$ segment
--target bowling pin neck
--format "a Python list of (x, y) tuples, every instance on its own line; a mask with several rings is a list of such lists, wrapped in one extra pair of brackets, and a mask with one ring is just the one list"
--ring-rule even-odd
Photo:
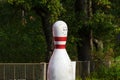
[(55, 49), (65, 49), (66, 47), (66, 45), (55, 45)]
[(66, 43), (67, 37), (54, 37), (54, 41), (55, 49), (65, 49), (66, 45)]
[(67, 39), (67, 37), (54, 37), (54, 41), (66, 41)]

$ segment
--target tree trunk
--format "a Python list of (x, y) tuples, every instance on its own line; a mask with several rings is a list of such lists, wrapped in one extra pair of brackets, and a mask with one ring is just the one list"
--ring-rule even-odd
[(80, 39), (77, 43), (77, 46), (78, 50), (77, 48), (78, 52), (78, 60), (81, 61), (90, 61), (90, 52), (91, 54), (90, 49), (91, 51), (90, 43), (90, 39), (89, 34), (90, 32), (86, 30), (87, 28), (88, 27), (84, 26), (80, 29), (79, 28), (78, 36), (79, 34), (79, 38), (83, 39), (81, 41)]
[[(80, 21), (84, 22), (83, 23), (82, 27), (80, 28), (79, 28), (77, 36), (78, 36), (78, 38), (82, 39), (78, 41), (77, 44), (78, 56), (78, 60), (81, 61), (89, 61), (91, 60), (91, 55), (90, 57), (91, 53), (91, 49), (93, 48), (93, 44), (91, 40), (92, 40), (92, 31), (88, 25), (86, 24), (88, 20), (90, 20), (92, 16), (92, 7), (91, 9), (92, 1), (90, 0), (76, 0), (75, 5), (76, 20), (79, 22)], [(87, 75), (88, 75), (88, 70), (87, 72), (88, 68), (88, 64), (86, 64), (86, 62), (85, 63), (83, 62), (83, 68), (82, 72), (83, 74), (81, 75), (83, 80), (84, 80)]]
[(39, 16), (41, 17), (42, 24), (43, 28), (42, 26), (44, 33), (45, 37), (47, 46), (46, 57), (46, 62), (49, 62), (50, 56), (52, 55), (53, 49), (53, 43), (52, 30), (52, 25), (50, 23), (49, 18), (50, 20), (50, 15), (49, 14), (51, 13), (48, 13), (47, 9), (43, 8), (45, 9), (42, 8), (34, 7), (34, 9)]
[(90, 20), (92, 16), (92, 12), (91, 3), (92, 3), (91, 0), (76, 0), (75, 4), (75, 8), (76, 18), (79, 23), (80, 19), (83, 23), (82, 27), (80, 29), (79, 27), (78, 33), (78, 37), (82, 39), (83, 40), (79, 40), (77, 43), (78, 53), (78, 60), (83, 61), (90, 60), (90, 56), (91, 50), (92, 46), (91, 48), (92, 44), (91, 40), (92, 38), (92, 31), (88, 25), (86, 24), (88, 20)]
[(49, 16), (44, 16), (46, 17), (42, 17), (43, 30), (45, 35), (47, 47), (46, 58), (46, 62), (49, 62), (49, 60), (52, 54), (53, 50), (53, 43), (52, 30), (52, 25), (50, 25), (49, 20)]

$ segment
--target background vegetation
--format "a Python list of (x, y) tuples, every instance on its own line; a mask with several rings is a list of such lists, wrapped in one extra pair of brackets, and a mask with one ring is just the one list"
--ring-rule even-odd
[[(67, 47), (66, 48), (71, 59), (71, 60), (82, 61), (91, 61), (92, 66), (91, 67), (91, 71), (93, 71), (91, 79), (96, 80), (96, 78), (101, 78), (99, 79), (103, 80), (102, 78), (106, 79), (107, 80), (111, 80), (115, 79), (116, 80), (120, 79), (120, 67), (119, 63), (120, 57), (120, 8), (120, 0), (33, 0), (0, 0), (0, 62), (48, 62), (54, 48), (52, 36), (52, 25), (55, 21), (60, 20), (61, 20), (65, 21), (68, 25), (69, 32), (68, 33)], [(111, 65), (107, 63), (103, 63), (106, 62), (114, 62), (112, 61), (117, 61)], [(94, 65), (94, 61), (97, 61), (96, 65)], [(84, 69), (83, 72), (84, 73), (86, 69)], [(88, 65), (84, 65), (82, 66), (86, 66)]]
[[(37, 0), (33, 1), (29, 0), (0, 0), (0, 53), (1, 56), (0, 61), (3, 62), (36, 62), (47, 61), (47, 57), (49, 60), (50, 53), (53, 49), (51, 29), (53, 23), (57, 20), (63, 20), (67, 23), (69, 28), (69, 32), (67, 46), (67, 50), (72, 60), (81, 60), (78, 58), (86, 57), (90, 57), (90, 55), (95, 58), (99, 57), (103, 59), (104, 57), (109, 55), (113, 58), (120, 56), (120, 51), (119, 47), (120, 43), (120, 17), (119, 15), (120, 11), (119, 0), (89, 0), (85, 0), (81, 1), (77, 0), (74, 1), (70, 0), (69, 1), (65, 0), (53, 0), (49, 1), (45, 0)], [(90, 43), (85, 45), (87, 45), (89, 49), (88, 50), (85, 46), (85, 49), (91, 52), (87, 52), (81, 51), (81, 54), (83, 52), (89, 56), (81, 55), (79, 55), (80, 53), (79, 48), (82, 48), (84, 42), (81, 41), (89, 42)], [(90, 40), (92, 39), (92, 45), (90, 41)], [(85, 4), (85, 6), (82, 5)], [(86, 7), (89, 6), (91, 7)], [(85, 60), (84, 58), (83, 61)]]
[[(72, 60), (81, 60), (78, 58), (85, 55), (78, 55), (80, 54), (78, 50), (78, 48), (83, 45), (81, 41), (83, 41), (83, 40), (87, 42), (91, 40), (92, 38), (92, 46), (90, 42), (90, 48), (88, 49), (92, 52), (88, 52), (85, 54), (90, 54), (90, 55), (102, 58), (108, 55), (109, 55), (114, 58), (120, 55), (119, 43), (120, 41), (120, 23), (120, 15), (119, 17), (120, 9), (119, 5), (120, 1), (118, 0), (96, 0), (90, 1), (84, 0), (82, 1), (86, 2), (86, 7), (81, 4), (85, 4), (81, 2), (76, 0), (77, 1), (68, 0), (70, 1), (62, 0), (54, 0), (49, 1), (45, 0), (37, 0), (33, 1), (27, 0), (1, 0), (0, 3), (0, 42), (1, 62), (35, 62), (46, 61), (46, 57), (48, 56), (49, 58), (49, 51), (52, 51), (53, 49), (51, 29), (52, 24), (57, 20), (63, 20), (68, 24), (69, 30), (68, 40), (67, 45), (67, 49), (70, 56)], [(87, 5), (92, 6), (86, 9)], [(92, 36), (90, 35), (90, 31), (92, 31)], [(91, 4), (88, 4), (87, 2), (91, 2)], [(82, 7), (80, 7), (79, 2), (81, 5)], [(79, 8), (84, 8), (82, 9), (77, 9)], [(88, 43), (87, 46), (89, 46)], [(91, 38), (88, 37), (90, 36)]]

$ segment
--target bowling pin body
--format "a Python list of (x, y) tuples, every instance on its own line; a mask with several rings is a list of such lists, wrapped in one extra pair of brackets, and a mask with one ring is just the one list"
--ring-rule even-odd
[(54, 44), (55, 48), (51, 57), (48, 67), (47, 80), (72, 80), (72, 68), (71, 61), (69, 57), (65, 48), (66, 44), (67, 36), (67, 31), (68, 31), (66, 23), (62, 21), (57, 21), (53, 26), (53, 30)]

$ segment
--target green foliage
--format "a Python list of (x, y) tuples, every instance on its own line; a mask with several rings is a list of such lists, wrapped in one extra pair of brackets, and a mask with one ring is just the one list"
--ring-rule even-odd
[[(102, 64), (93, 71), (95, 72), (91, 72), (91, 73), (87, 78), (86, 76), (85, 80), (119, 80), (120, 78), (120, 61), (115, 61), (117, 62), (112, 62), (111, 66), (109, 67), (108, 67), (103, 64)], [(76, 77), (76, 80), (82, 80), (81, 77)]]
[[(96, 38), (103, 40), (103, 39), (107, 39), (112, 38), (114, 34), (113, 33), (115, 29), (115, 27), (113, 23), (112, 22), (114, 19), (115, 18), (111, 15), (106, 14), (102, 13), (96, 13), (93, 18), (92, 25), (93, 31)], [(103, 37), (103, 35), (104, 35), (104, 36)]]
[(120, 17), (119, 19), (120, 15), (119, 17), (120, 11), (120, 5), (119, 7), (120, 0), (114, 0), (116, 1), (112, 1), (112, 3), (111, 14), (114, 15), (115, 18), (114, 21), (116, 29), (115, 31), (116, 35), (115, 37), (115, 41), (114, 44), (115, 42), (114, 48), (115, 56), (113, 57), (120, 56), (120, 41), (119, 37), (120, 33)]
[(118, 62), (114, 62), (114, 64), (109, 68), (105, 66), (103, 66), (103, 65), (98, 68), (97, 71), (93, 72), (91, 75), (91, 77), (100, 79), (101, 80), (119, 80), (120, 78), (120, 63)]
[(48, 6), (47, 7), (51, 14), (51, 18), (50, 22), (52, 23), (56, 21), (58, 18), (59, 15), (60, 17), (61, 12), (64, 11), (64, 10), (61, 3), (60, 4), (60, 0), (50, 0), (52, 1), (48, 1)]
[[(60, 0), (33, 0), (35, 1), (29, 0), (6, 0), (6, 2), (1, 1), (0, 4), (0, 13), (1, 11), (0, 18), (1, 16), (0, 21), (2, 21), (0, 24), (0, 38), (1, 40), (0, 45), (2, 50), (1, 51), (1, 56), (3, 56), (4, 57), (0, 58), (2, 62), (36, 62), (43, 61), (45, 60), (45, 56), (46, 46), (44, 34), (43, 35), (41, 21), (40, 16), (36, 15), (36, 13), (34, 13), (34, 7), (38, 7), (39, 9), (43, 9), (50, 15), (50, 19), (48, 20), (52, 23), (56, 21), (61, 12), (62, 12), (63, 8), (60, 2)], [(22, 11), (22, 10), (24, 10), (24, 17)], [(45, 14), (44, 16), (46, 16)]]
[(112, 4), (110, 0), (95, 0), (92, 2), (96, 5), (94, 5), (96, 10), (97, 10), (104, 12), (102, 11), (107, 12), (110, 13), (108, 12), (109, 10), (110, 8), (111, 10), (111, 6)]
[(60, 0), (33, 0), (35, 1), (29, 0), (8, 0), (8, 2), (14, 6), (18, 6), (17, 7), (19, 6), (21, 8), (22, 6), (23, 9), (30, 10), (35, 7), (37, 7), (41, 9), (45, 9), (43, 10), (50, 14), (51, 18), (50, 16), (50, 23), (51, 23), (55, 22), (58, 18), (59, 15), (60, 17), (61, 12), (64, 11), (64, 10), (61, 3), (60, 4)]
[(26, 1), (22, 0), (9, 0), (7, 1), (11, 4), (13, 4), (13, 2), (16, 2), (16, 4), (22, 4)]
[[(46, 50), (45, 36), (42, 31), (42, 28), (41, 19), (39, 15), (35, 13), (34, 8), (35, 7), (42, 9), (49, 14), (49, 22), (52, 23), (59, 19), (64, 20), (68, 25), (69, 30), (68, 35), (67, 49), (70, 56), (73, 60), (76, 60), (77, 55), (77, 51), (75, 42), (82, 40), (82, 38), (78, 38), (77, 36), (79, 36), (78, 31), (84, 24), (84, 21), (87, 26), (88, 26), (86, 32), (92, 29), (93, 33), (93, 37), (97, 39), (102, 41), (104, 45), (104, 51), (106, 52), (111, 48), (112, 48), (115, 54), (114, 58), (115, 57), (120, 55), (120, 42), (117, 38), (120, 33), (120, 20), (119, 16), (120, 12), (120, 5), (119, 7), (120, 0), (92, 0), (94, 5), (93, 6), (93, 14), (91, 19), (85, 21), (81, 20), (81, 16), (79, 16), (83, 13), (76, 15), (74, 5), (75, 1), (73, 0), (23, 0), (1, 0), (0, 3), (0, 44), (1, 52), (0, 56), (4, 56), (0, 58), (1, 61), (6, 62), (10, 60), (12, 62), (20, 62), (19, 60), (23, 60), (21, 62), (25, 62), (30, 61), (30, 62), (35, 61), (44, 61), (45, 56), (44, 54)], [(23, 17), (22, 14), (22, 10), (24, 10), (25, 14), (24, 19)], [(25, 25), (21, 24), (23, 19), (25, 23)], [(80, 19), (78, 22), (76, 18)]]
[(24, 25), (22, 25), (22, 19), (21, 12), (23, 11), (19, 10), (13, 9), (13, 7), (6, 3), (1, 5), (0, 6), (0, 12), (1, 10), (0, 19), (0, 50), (0, 62), (37, 62), (44, 61), (45, 59), (45, 52), (46, 48), (45, 39), (41, 28), (41, 24), (40, 19), (34, 12), (30, 12), (26, 15), (25, 20), (26, 18), (26, 24)]
[(112, 3), (108, 0), (95, 0), (95, 3), (96, 1), (98, 5), (100, 4), (103, 5), (107, 5)]

